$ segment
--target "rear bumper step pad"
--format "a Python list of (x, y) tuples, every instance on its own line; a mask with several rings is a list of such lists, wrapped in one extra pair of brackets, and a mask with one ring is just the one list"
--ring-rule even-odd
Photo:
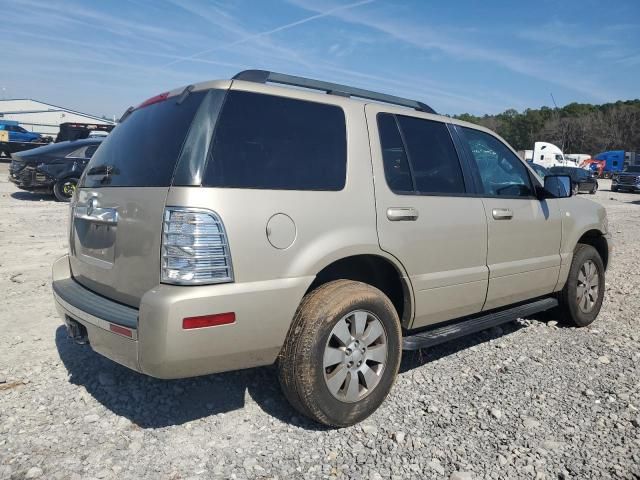
[(429, 347), (471, 334), (479, 332), (489, 328), (513, 321), (517, 319), (556, 307), (558, 303), (557, 299), (553, 298), (545, 298), (529, 303), (465, 320), (406, 336), (403, 339), (403, 350), (416, 350)]
[(67, 278), (60, 280), (54, 281), (52, 285), (55, 295), (60, 299), (74, 308), (105, 321), (132, 329), (137, 329), (138, 317), (139, 310), (118, 303), (96, 294), (82, 286), (72, 278)]

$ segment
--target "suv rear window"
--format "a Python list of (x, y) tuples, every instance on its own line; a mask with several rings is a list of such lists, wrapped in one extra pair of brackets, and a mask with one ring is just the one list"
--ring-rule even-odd
[(193, 92), (179, 105), (176, 97), (172, 97), (158, 103), (152, 104), (134, 111), (108, 135), (88, 164), (82, 186), (94, 188), (104, 186), (133, 186), (146, 187), (169, 186), (180, 151), (197, 109), (206, 92)]
[(336, 106), (276, 96), (240, 91), (231, 91), (227, 95), (216, 129), (203, 181), (203, 186), (216, 187), (290, 190), (313, 190), (336, 191), (344, 188), (346, 178), (347, 148), (345, 118), (343, 110)]

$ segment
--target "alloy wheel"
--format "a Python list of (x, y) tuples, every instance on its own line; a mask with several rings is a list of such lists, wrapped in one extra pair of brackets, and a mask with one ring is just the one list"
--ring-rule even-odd
[(590, 313), (593, 309), (598, 299), (599, 291), (599, 277), (596, 265), (592, 260), (587, 260), (581, 267), (578, 272), (578, 276), (576, 298), (580, 310), (585, 313)]
[(339, 320), (333, 328), (326, 343), (323, 360), (324, 379), (329, 392), (338, 400), (348, 403), (356, 402), (364, 398), (374, 390), (380, 381), (387, 361), (387, 353), (388, 349), (387, 336), (383, 324), (377, 316), (370, 312), (362, 310), (357, 310), (347, 314)]

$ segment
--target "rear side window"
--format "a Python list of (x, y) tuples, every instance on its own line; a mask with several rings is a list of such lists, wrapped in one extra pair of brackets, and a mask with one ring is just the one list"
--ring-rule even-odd
[(441, 194), (465, 194), (465, 186), (461, 166), (452, 140), (446, 125), (440, 122), (399, 115), (385, 114), (378, 114), (378, 125), (380, 133), (386, 179), (390, 189), (396, 193)]
[(394, 115), (386, 114), (379, 114), (377, 120), (382, 149), (383, 161), (386, 181), (392, 191), (398, 193), (407, 193), (415, 191), (412, 177), (408, 162), (404, 145)]
[(288, 98), (241, 91), (230, 91), (227, 96), (219, 118), (203, 181), (203, 186), (216, 187), (292, 190), (315, 190), (336, 191), (344, 188), (346, 178), (347, 148), (345, 119), (343, 110), (336, 106)]
[(94, 188), (104, 186), (131, 186), (148, 187), (169, 186), (180, 151), (197, 109), (201, 102), (205, 92), (194, 92), (186, 97), (182, 103), (178, 104), (177, 97), (171, 97), (163, 101), (149, 105), (134, 111), (108, 135), (88, 164), (82, 186)]

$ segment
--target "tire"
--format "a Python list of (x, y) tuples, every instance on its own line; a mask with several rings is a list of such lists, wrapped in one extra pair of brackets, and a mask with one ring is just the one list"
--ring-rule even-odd
[(294, 408), (304, 415), (322, 424), (334, 427), (343, 427), (353, 425), (365, 419), (379, 407), (389, 392), (395, 380), (401, 360), (401, 330), (397, 313), (389, 298), (379, 290), (367, 284), (348, 280), (336, 280), (321, 286), (304, 297), (297, 311), (278, 361), (279, 379), (284, 394)]
[[(601, 257), (594, 247), (584, 244), (578, 244), (575, 249), (567, 281), (560, 295), (560, 306), (561, 314), (566, 323), (579, 327), (589, 326), (596, 318), (601, 308), (604, 296), (605, 282), (605, 270)], [(591, 268), (594, 268), (598, 278), (594, 277)], [(580, 293), (586, 291), (591, 293), (585, 296)]]
[(589, 193), (592, 195), (595, 195), (598, 189), (598, 187), (596, 184), (590, 191)]
[(612, 192), (616, 192), (618, 191), (618, 187), (613, 187), (612, 185), (611, 190)]
[(576, 184), (574, 184), (572, 191), (572, 195), (575, 196), (579, 194), (579, 186), (576, 182)]
[(53, 194), (57, 201), (64, 202), (69, 202), (73, 196), (74, 193), (77, 186), (78, 179), (73, 177), (60, 180), (54, 184), (53, 189)]

